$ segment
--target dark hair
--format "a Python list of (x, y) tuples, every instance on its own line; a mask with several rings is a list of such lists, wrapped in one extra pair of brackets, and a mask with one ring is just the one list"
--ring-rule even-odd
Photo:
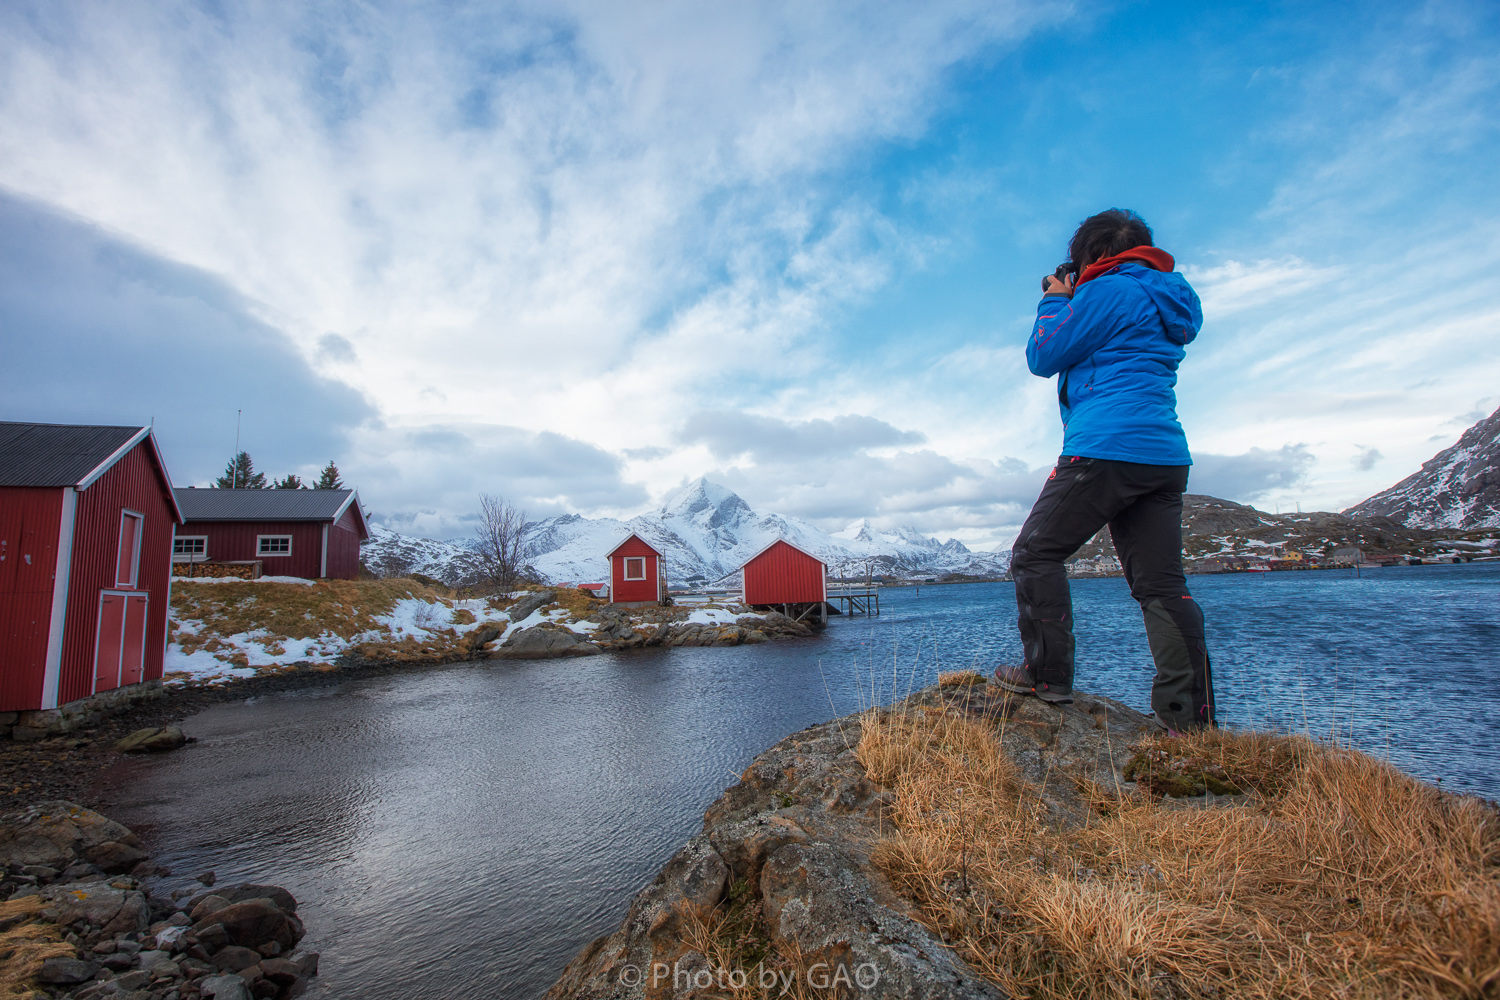
[(1151, 228), (1133, 211), (1112, 208), (1083, 220), (1073, 235), (1069, 245), (1069, 259), (1079, 270), (1103, 258), (1113, 256), (1138, 246), (1154, 246)]

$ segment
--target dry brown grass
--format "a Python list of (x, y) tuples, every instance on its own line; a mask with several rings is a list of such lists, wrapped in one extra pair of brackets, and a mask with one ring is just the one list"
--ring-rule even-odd
[(19, 900), (0, 902), (0, 925), (6, 928), (0, 935), (0, 996), (32, 997), (35, 984), (35, 977), (46, 959), (59, 956), (72, 957), (76, 954), (74, 947), (60, 940), (61, 932), (55, 924), (39, 922), (32, 919), (43, 908), (40, 897), (27, 897)]
[(992, 724), (932, 710), (869, 715), (858, 752), (871, 777), (896, 791), (896, 833), (878, 847), (873, 857), (934, 930), (943, 933), (974, 967), (1019, 998), (1351, 998), (1479, 998), (1500, 996), (1500, 816), (1489, 804), (1436, 791), (1365, 755), (1292, 736), (1211, 732), (1175, 741), (1148, 739), (1138, 753), (1160, 770), (1218, 768), (1226, 784), (1256, 793), (1210, 808), (1183, 807), (1147, 794), (1114, 798), (1084, 826), (1059, 828), (1001, 750)]
[(677, 912), (685, 945), (707, 958), (711, 988), (692, 995), (735, 1000), (835, 1000), (852, 994), (843, 982), (831, 983), (830, 964), (805, 957), (792, 943), (770, 941), (758, 896), (746, 881), (735, 882), (727, 900), (712, 910), (681, 902)]
[(173, 583), (171, 602), (174, 619), (202, 621), (206, 627), (194, 637), (180, 635), (185, 651), (204, 647), (214, 636), (227, 637), (258, 629), (286, 638), (311, 639), (330, 631), (346, 640), (377, 627), (376, 616), (388, 614), (399, 599), (414, 598), (451, 606), (450, 602), (428, 586), (402, 577), (378, 580), (327, 580), (306, 585), (271, 583), (232, 583), (198, 584), (180, 581)]
[(938, 678), (939, 685), (943, 687), (961, 687), (987, 683), (987, 679), (977, 671), (970, 669), (940, 672)]

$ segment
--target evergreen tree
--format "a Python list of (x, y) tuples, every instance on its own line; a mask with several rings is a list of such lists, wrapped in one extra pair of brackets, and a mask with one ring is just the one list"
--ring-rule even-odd
[(294, 474), (289, 474), (282, 479), (274, 481), (272, 488), (279, 489), (304, 489), (308, 488), (302, 482), (299, 477)]
[(215, 487), (221, 489), (237, 488), (242, 489), (265, 489), (268, 485), (265, 473), (255, 472), (251, 457), (248, 452), (242, 451), (227, 465), (223, 474), (215, 482)]
[(339, 471), (333, 460), (331, 460), (322, 471), (319, 478), (314, 487), (316, 489), (344, 489)]

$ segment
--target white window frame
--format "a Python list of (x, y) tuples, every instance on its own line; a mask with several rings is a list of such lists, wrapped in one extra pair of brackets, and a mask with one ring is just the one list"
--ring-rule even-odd
[(134, 518), (136, 521), (131, 558), (131, 572), (129, 581), (119, 580), (118, 551), (114, 584), (115, 587), (135, 589), (138, 585), (140, 566), (140, 556), (145, 525), (145, 519), (144, 514), (128, 509), (122, 509), (119, 529), (122, 536), (125, 518)]
[[(257, 535), (256, 558), (265, 558), (290, 557), (292, 553), (292, 535), (286, 534), (276, 535)], [(266, 551), (264, 546), (266, 541), (286, 539), (286, 551)]]
[[(207, 535), (202, 536), (173, 536), (172, 562), (198, 562), (207, 560)], [(195, 547), (197, 551), (187, 552), (178, 552), (178, 544), (182, 542), (193, 542), (200, 543)]]
[[(647, 579), (646, 568), (646, 557), (624, 557), (624, 562), (623, 579), (626, 581), (644, 581)], [(639, 563), (639, 575), (632, 575), (631, 571), (632, 563)]]

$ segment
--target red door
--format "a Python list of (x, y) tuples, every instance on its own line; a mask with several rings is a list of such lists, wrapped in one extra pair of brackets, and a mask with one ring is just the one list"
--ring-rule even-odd
[(120, 684), (121, 655), (123, 651), (127, 600), (127, 595), (105, 592), (101, 597), (98, 633), (96, 642), (95, 691), (111, 690)]
[(120, 672), (121, 685), (140, 683), (143, 679), (145, 634), (147, 621), (148, 598), (147, 594), (132, 594), (127, 599)]

